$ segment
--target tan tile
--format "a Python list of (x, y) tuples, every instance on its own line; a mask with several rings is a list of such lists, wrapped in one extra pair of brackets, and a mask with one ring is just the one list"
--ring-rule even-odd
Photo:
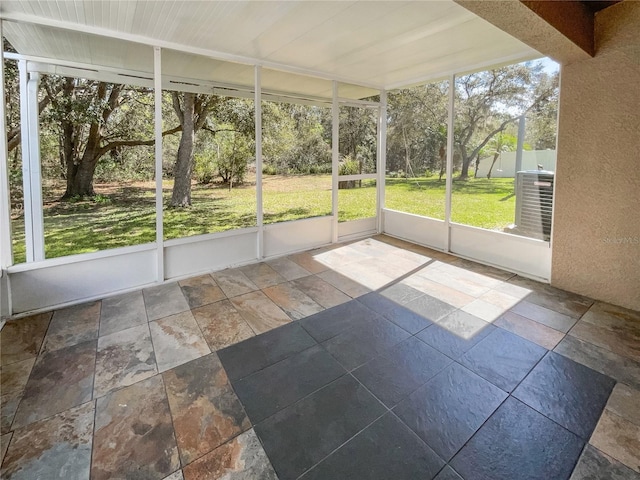
[(496, 291), (507, 294), (512, 297), (522, 300), (526, 299), (533, 291), (532, 289), (521, 286), (507, 282), (503, 282), (496, 286), (493, 290)]
[(558, 289), (550, 285), (518, 276), (515, 276), (508, 280), (508, 283), (532, 290), (526, 298), (527, 301), (566, 315), (576, 319), (581, 317), (590, 307), (594, 303), (591, 299), (569, 292)]
[(312, 275), (312, 273), (290, 259), (285, 257), (281, 257), (267, 262), (266, 263), (288, 281), (295, 280)]
[(305, 294), (290, 283), (286, 283), (263, 289), (263, 292), (277, 305), (281, 308), (294, 320), (300, 319), (321, 311), (324, 309)]
[(152, 376), (157, 373), (156, 361), (148, 324), (144, 324), (101, 337), (98, 341), (98, 345), (96, 361), (96, 372), (94, 384), (94, 398), (100, 397), (115, 389), (131, 385)]
[(640, 312), (633, 311), (625, 308), (602, 302), (595, 302), (588, 312), (581, 317), (581, 320), (596, 325), (614, 330), (620, 330), (636, 337), (640, 337)]
[(14, 431), (2, 467), (1, 477), (7, 479), (84, 479), (89, 478), (94, 420), (94, 402), (88, 402)]
[(478, 297), (490, 290), (492, 286), (482, 285), (467, 276), (462, 275), (462, 269), (455, 267), (452, 269), (442, 269), (447, 264), (439, 263), (437, 267), (433, 267), (434, 263), (426, 268), (417, 273), (417, 275), (430, 280), (441, 284), (459, 291), (463, 293), (474, 297)]
[(102, 300), (99, 335), (103, 336), (140, 325), (147, 324), (148, 320), (142, 291), (136, 291)]
[(211, 275), (203, 275), (200, 276), (180, 281), (179, 284), (189, 304), (190, 308), (195, 308), (225, 299), (226, 297), (222, 290), (217, 285)]
[(612, 351), (618, 354), (634, 359), (640, 358), (640, 312), (636, 312), (612, 305), (600, 302), (596, 302), (574, 327), (570, 334), (576, 337)]
[(143, 293), (147, 315), (149, 321), (155, 320), (189, 310), (189, 305), (180, 287), (177, 283), (168, 283), (144, 289)]
[(478, 298), (481, 300), (501, 308), (504, 312), (519, 303), (520, 299), (507, 293), (492, 289)]
[(350, 301), (351, 298), (327, 282), (315, 275), (312, 275), (293, 281), (294, 285), (320, 305), (326, 308), (329, 308)]
[(398, 249), (395, 247), (386, 243), (370, 238), (356, 241), (349, 243), (349, 247), (354, 249), (361, 254), (367, 257), (382, 257)]
[(204, 337), (212, 351), (215, 351), (234, 344), (251, 337), (255, 335), (252, 329), (228, 299), (218, 302), (194, 309), (192, 313), (201, 330)]
[(108, 480), (120, 478), (163, 478), (180, 468), (180, 461), (164, 385), (160, 374), (99, 398), (96, 403), (95, 428), (91, 467), (91, 480)]
[(632, 423), (606, 409), (605, 409), (598, 423), (589, 443), (608, 455), (619, 461), (630, 468), (640, 473), (640, 426)]
[(97, 339), (101, 307), (101, 302), (93, 302), (93, 303), (78, 305), (55, 311), (45, 337), (41, 353), (56, 350), (81, 343), (87, 341)]
[(253, 429), (251, 429), (233, 439), (183, 468), (184, 480), (202, 480), (217, 479), (250, 480), (256, 479), (265, 480), (277, 480), (277, 477)]
[(318, 274), (318, 277), (329, 283), (341, 291), (353, 298), (355, 298), (370, 292), (371, 290), (362, 284), (350, 278), (332, 270), (328, 270)]
[(164, 372), (163, 376), (182, 464), (186, 465), (248, 429), (251, 425), (242, 405), (237, 397), (217, 356), (213, 353)]
[(580, 320), (569, 332), (570, 335), (609, 350), (620, 355), (633, 359), (640, 359), (640, 337), (635, 338), (627, 331), (619, 329), (611, 329)]
[(390, 284), (395, 280), (395, 276), (384, 274), (375, 262), (352, 262), (336, 266), (331, 269), (349, 279), (350, 279), (371, 290), (376, 290)]
[(12, 430), (11, 427), (19, 404), (24, 394), (23, 390), (0, 396), (0, 433), (5, 434)]
[(462, 307), (461, 310), (471, 314), (487, 322), (492, 322), (495, 320), (507, 310), (503, 308), (495, 305), (479, 298)]
[(286, 258), (288, 258), (302, 267), (313, 274), (316, 274), (328, 270), (329, 268), (327, 265), (317, 260), (313, 252), (302, 252), (304, 253), (293, 254)]
[(292, 320), (260, 290), (231, 298), (231, 302), (238, 311), (251, 327), (256, 334), (263, 333), (272, 329), (290, 322)]
[(351, 263), (368, 258), (371, 258), (364, 254), (349, 245), (338, 245), (327, 251), (324, 251), (315, 255), (314, 256), (316, 260), (328, 266), (333, 269)]
[(8, 321), (6, 323), (0, 332), (0, 364), (3, 366), (12, 363), (30, 358), (36, 357), (40, 351), (41, 346), (50, 321), (52, 316), (52, 312), (48, 312), (27, 317)]
[(33, 368), (25, 389), (24, 395), (17, 409), (13, 424), (14, 429), (23, 427), (29, 424), (64, 411), (91, 400), (93, 387), (95, 366), (97, 339), (46, 353), (39, 357)]
[(606, 408), (628, 421), (640, 426), (640, 390), (634, 389), (622, 383), (617, 383), (608, 401)]
[(577, 320), (569, 316), (525, 300), (520, 302), (511, 309), (512, 312), (530, 319), (560, 331), (567, 333), (576, 322)]
[(494, 325), (498, 326), (550, 350), (554, 348), (564, 338), (565, 334), (544, 325), (511, 312), (507, 312), (495, 321)]
[(415, 274), (404, 279), (400, 282), (409, 286), (417, 290), (447, 303), (458, 308), (460, 308), (470, 303), (476, 298), (463, 293), (458, 290), (454, 289)]
[(396, 248), (391, 253), (392, 258), (402, 258), (408, 260), (412, 262), (417, 266), (423, 265), (435, 259), (431, 255), (430, 257), (430, 252), (426, 252), (423, 254), (407, 250)]
[(408, 249), (408, 248), (416, 245), (404, 240), (398, 238), (383, 234), (379, 234), (371, 237), (377, 241), (383, 242), (396, 247), (400, 249)]
[(470, 339), (490, 324), (472, 315), (462, 311), (458, 310), (451, 313), (438, 321), (437, 324), (458, 336), (466, 340)]
[(5, 395), (18, 392), (24, 390), (28, 379), (36, 359), (35, 357), (10, 364), (0, 368), (0, 394), (4, 396)]
[(3, 461), (13, 434), (13, 432), (9, 432), (0, 436), (0, 465), (1, 465)]
[(512, 274), (505, 277), (503, 271), (466, 261), (460, 267), (462, 259), (458, 260), (449, 264), (445, 262), (439, 269), (461, 279), (474, 283), (476, 285), (491, 288), (495, 287), (502, 283), (504, 278), (509, 278)]
[(286, 282), (287, 280), (270, 266), (266, 263), (257, 263), (241, 267), (239, 270), (243, 273), (260, 289)]
[(216, 282), (225, 294), (229, 298), (251, 292), (259, 289), (243, 272), (238, 269), (229, 269), (222, 271), (213, 273), (212, 275)]
[(184, 480), (182, 470), (179, 470), (164, 478), (163, 480)]
[(158, 370), (162, 372), (181, 364), (210, 353), (210, 350), (191, 312), (187, 311), (182, 313), (163, 318), (149, 323), (150, 331), (154, 348)]
[(516, 274), (490, 266), (468, 260), (460, 258), (450, 263), (456, 266), (481, 275), (502, 281), (505, 281), (513, 277)]
[(400, 282), (387, 287), (380, 291), (380, 294), (400, 305), (404, 305), (424, 295), (423, 292), (419, 291), (403, 282)]
[(568, 335), (553, 349), (558, 353), (564, 355), (597, 371), (635, 388), (640, 390), (640, 362), (616, 354), (610, 351)]
[(636, 472), (595, 448), (591, 445), (586, 445), (578, 462), (569, 480), (640, 480), (640, 474)]

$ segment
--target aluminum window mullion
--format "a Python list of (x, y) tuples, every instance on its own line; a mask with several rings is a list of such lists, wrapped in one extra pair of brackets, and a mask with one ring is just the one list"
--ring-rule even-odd
[(449, 252), (451, 244), (451, 231), (450, 227), (451, 223), (452, 191), (453, 159), (454, 137), (455, 79), (455, 73), (449, 78), (449, 88), (447, 130), (446, 168), (446, 182), (445, 205), (445, 245), (445, 251)]
[(263, 165), (262, 150), (262, 106), (261, 75), (262, 73), (260, 65), (255, 65), (255, 94), (254, 98), (255, 118), (255, 141), (256, 175), (256, 194), (258, 234), (257, 239), (257, 259), (260, 260), (264, 257), (264, 235), (263, 214), (262, 169)]
[(155, 196), (156, 220), (157, 282), (164, 282), (164, 244), (163, 221), (162, 156), (163, 158), (162, 113), (162, 49), (159, 47), (154, 47), (154, 124), (155, 146), (155, 171), (156, 189)]

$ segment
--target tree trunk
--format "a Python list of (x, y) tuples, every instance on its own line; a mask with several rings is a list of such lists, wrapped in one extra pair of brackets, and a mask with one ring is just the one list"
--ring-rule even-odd
[(494, 155), (493, 160), (487, 175), (487, 179), (491, 179), (492, 171), (493, 168), (500, 154), (499, 152), (495, 152)]
[(444, 174), (445, 174), (446, 164), (446, 150), (444, 145), (441, 145), (440, 149), (439, 150), (440, 170), (439, 177), (439, 181), (441, 181)]
[(195, 94), (191, 93), (184, 93), (184, 104), (182, 108), (182, 133), (174, 169), (174, 183), (171, 201), (171, 206), (176, 207), (185, 207), (191, 205), (191, 180), (193, 165), (193, 155), (195, 135)]
[(461, 180), (467, 180), (469, 177), (469, 168), (472, 158), (473, 157), (467, 157), (466, 152), (462, 151), (462, 165), (461, 172), (459, 178)]
[(62, 199), (67, 199), (76, 196), (95, 196), (95, 192), (93, 186), (93, 179), (98, 160), (98, 152), (92, 149), (87, 149), (79, 162), (70, 166), (68, 160), (67, 165), (67, 189)]

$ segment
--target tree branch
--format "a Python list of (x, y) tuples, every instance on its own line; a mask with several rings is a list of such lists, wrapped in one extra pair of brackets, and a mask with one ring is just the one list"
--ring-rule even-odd
[(471, 153), (468, 158), (474, 158), (487, 143), (497, 134), (505, 130), (505, 129), (508, 124), (513, 122), (519, 118), (520, 117), (514, 117), (504, 121), (500, 126), (488, 134), (485, 138)]
[[(114, 141), (107, 144), (99, 149), (96, 157), (99, 158), (104, 155), (109, 151), (115, 148), (126, 146), (150, 146), (155, 144), (155, 139), (148, 140), (132, 140)], [(182, 126), (178, 126), (169, 130), (162, 132), (162, 136), (170, 135), (182, 130)]]
[(184, 124), (184, 114), (182, 108), (180, 104), (180, 100), (179, 93), (177, 92), (172, 91), (171, 94), (172, 100), (172, 104), (181, 126), (182, 125)]

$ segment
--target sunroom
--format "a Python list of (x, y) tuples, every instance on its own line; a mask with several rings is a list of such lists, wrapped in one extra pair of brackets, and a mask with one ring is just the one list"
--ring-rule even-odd
[[(10, 176), (22, 176), (22, 185), (12, 181), (13, 226), (3, 211), (3, 260), (12, 289), (3, 304), (5, 313), (17, 314), (83, 301), (152, 284), (384, 232), (397, 237), (548, 281), (551, 267), (550, 228), (552, 197), (535, 206), (536, 234), (516, 235), (500, 231), (516, 222), (515, 198), (503, 198), (508, 217), (483, 230), (468, 216), (483, 215), (484, 206), (466, 207), (467, 199), (451, 188), (460, 168), (453, 130), (458, 126), (451, 85), (461, 89), (478, 79), (467, 74), (539, 58), (539, 53), (452, 2), (413, 2), (406, 4), (371, 2), (340, 3), (288, 2), (281, 4), (243, 3), (190, 4), (122, 2), (112, 3), (61, 4), (59, 13), (48, 12), (54, 4), (8, 3), (4, 7), (3, 35), (18, 53), (5, 53), (21, 101), (11, 106), (14, 131), (30, 133), (14, 140)], [(88, 132), (57, 139), (65, 117), (67, 130), (89, 130), (92, 119), (74, 114), (60, 92), (62, 77), (76, 83), (69, 98), (81, 107), (90, 101), (89, 85), (105, 85), (96, 110), (118, 89), (119, 110), (104, 122), (106, 132), (88, 139)], [(171, 106), (171, 96), (183, 103), (185, 96), (206, 99), (193, 109), (193, 117), (205, 117), (206, 125), (194, 127), (195, 163), (176, 171), (181, 124)], [(409, 116), (394, 103), (389, 123), (389, 94), (406, 87), (430, 85), (437, 113), (416, 128)], [(225, 212), (196, 185), (192, 196), (173, 187), (174, 175), (191, 177), (186, 183), (213, 177), (221, 171), (230, 193), (218, 201), (236, 212)], [(438, 136), (426, 149), (407, 148), (401, 166), (386, 165), (388, 129), (408, 135)], [(109, 202), (109, 191), (124, 191), (128, 200), (102, 214), (54, 205), (61, 198), (97, 193), (99, 201)], [(511, 180), (491, 194), (512, 197), (519, 121), (511, 121), (511, 160), (499, 158), (493, 173), (496, 183), (509, 163)], [(534, 170), (544, 160), (553, 171), (555, 131), (543, 150), (527, 151), (524, 170)], [(522, 116), (535, 100), (515, 106), (497, 95), (483, 109), (512, 109), (504, 118)], [(494, 156), (475, 139), (463, 148), (466, 155), (484, 158), (479, 173), (484, 177)], [(399, 186), (384, 188), (388, 172), (423, 191), (433, 188), (432, 197), (399, 192)], [(287, 135), (305, 136), (319, 146), (300, 152)], [(286, 132), (283, 122), (303, 115), (314, 127), (296, 124)], [(120, 168), (135, 169), (129, 178), (115, 175), (110, 183), (107, 170)], [(133, 159), (127, 144), (146, 143), (147, 147)], [(552, 102), (548, 128), (555, 129), (556, 97)], [(502, 132), (487, 139), (490, 147), (503, 137)], [(93, 159), (87, 143), (100, 143)], [(545, 61), (548, 72), (558, 72), (553, 61)], [(76, 146), (72, 154), (64, 153), (65, 143)], [(224, 168), (206, 163), (215, 156)], [(474, 135), (486, 137), (493, 124)], [(429, 173), (436, 182), (419, 183)], [(216, 110), (209, 120), (203, 110)], [(310, 128), (322, 129), (321, 134), (308, 133)], [(488, 87), (479, 85), (477, 97)], [(433, 208), (419, 208), (432, 201)]]
[(0, 313), (2, 320), (2, 478), (308, 479), (361, 478), (606, 478), (614, 472), (639, 476), (637, 448), (626, 440), (640, 433), (634, 401), (640, 399), (638, 217), (638, 169), (634, 168), (640, 87), (629, 74), (638, 59), (640, 9), (634, 1), (548, 2), (398, 1), (28, 1), (2, 1), (0, 15), (3, 44), (0, 159)]

